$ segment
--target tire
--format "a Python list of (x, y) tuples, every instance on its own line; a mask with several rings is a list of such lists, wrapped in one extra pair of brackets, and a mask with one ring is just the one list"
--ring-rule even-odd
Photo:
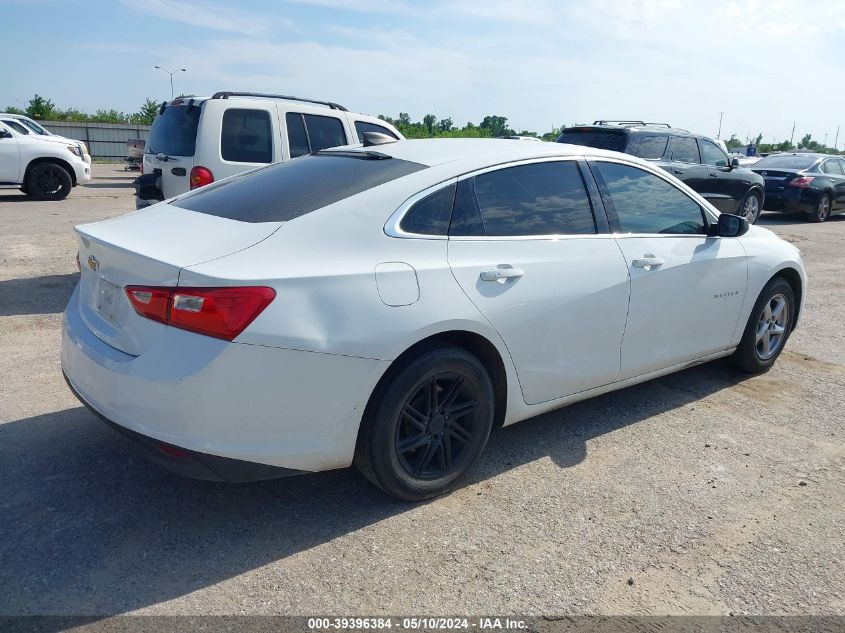
[(464, 349), (455, 347), (441, 347), (426, 352), (410, 360), (390, 377), (376, 394), (363, 419), (354, 460), (357, 469), (372, 483), (394, 497), (408, 501), (418, 501), (443, 494), (452, 489), (476, 461), (485, 446), (493, 425), (494, 395), (491, 380), (483, 364), (473, 355)]
[(791, 332), (795, 313), (795, 300), (792, 288), (783, 277), (774, 277), (764, 288), (755, 304), (748, 321), (741, 342), (732, 358), (736, 367), (748, 373), (755, 374), (767, 371), (771, 368), (782, 351)]
[(829, 194), (823, 194), (817, 203), (815, 208), (809, 217), (810, 221), (818, 223), (826, 221), (830, 217), (831, 207), (831, 198)]
[(761, 196), (755, 191), (750, 191), (742, 200), (738, 208), (737, 214), (740, 215), (748, 220), (749, 224), (755, 224), (759, 218), (762, 211), (761, 202)]
[(66, 169), (57, 163), (44, 162), (36, 165), (30, 169), (26, 179), (26, 185), (29, 195), (39, 200), (56, 201), (64, 199), (69, 193), (73, 185), (71, 176)]

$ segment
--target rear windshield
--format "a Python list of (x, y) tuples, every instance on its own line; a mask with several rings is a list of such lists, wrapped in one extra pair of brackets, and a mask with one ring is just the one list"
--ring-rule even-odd
[(197, 106), (167, 106), (163, 113), (155, 117), (146, 146), (146, 154), (156, 154), (161, 153), (173, 156), (193, 156), (195, 152), (197, 130), (201, 109)]
[(557, 142), (623, 152), (625, 148), (627, 134), (624, 130), (612, 131), (597, 129), (593, 130), (580, 128), (566, 129), (558, 138)]
[(291, 220), (354, 195), (425, 168), (420, 164), (389, 157), (375, 152), (348, 152), (328, 150), (255, 170), (203, 188), (174, 200), (171, 204), (178, 207), (210, 215), (246, 222), (281, 222)]
[(819, 158), (812, 156), (790, 155), (771, 155), (756, 162), (753, 166), (754, 170), (769, 168), (795, 169), (800, 170), (806, 169), (812, 166)]

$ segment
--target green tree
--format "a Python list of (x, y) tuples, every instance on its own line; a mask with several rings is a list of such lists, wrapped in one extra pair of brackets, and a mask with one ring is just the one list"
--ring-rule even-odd
[(785, 152), (795, 149), (795, 146), (788, 140), (784, 140), (784, 141), (773, 146), (776, 151)]
[(453, 127), (453, 122), (451, 118), (445, 118), (438, 121), (437, 127), (438, 131), (442, 133), (444, 132), (448, 132), (452, 131)]
[(147, 98), (139, 111), (130, 115), (130, 122), (135, 124), (144, 125), (151, 125), (158, 114), (160, 106), (160, 104), (153, 99)]
[(409, 114), (401, 111), (397, 120), (399, 125), (411, 125), (411, 120)]
[(812, 140), (811, 134), (808, 133), (802, 137), (801, 141), (799, 141), (798, 146), (799, 149), (813, 149), (813, 146), (818, 144)]
[(726, 145), (729, 150), (733, 150), (734, 149), (742, 146), (743, 144), (737, 137), (735, 133), (733, 133), (730, 138), (726, 141)]
[(434, 127), (436, 120), (436, 116), (432, 114), (426, 114), (423, 118), (423, 124), (427, 131), (430, 136), (434, 134)]
[(754, 144), (755, 146), (759, 146), (760, 145), (762, 141), (763, 135), (762, 133), (759, 133), (757, 137), (755, 139)]
[(57, 113), (54, 103), (50, 100), (44, 98), (37, 94), (31, 99), (30, 99), (28, 107), (26, 109), (26, 114), (33, 119), (50, 120), (54, 119)]
[(27, 114), (26, 113), (23, 109), (18, 108), (14, 106), (8, 105), (4, 110), (5, 113), (23, 115)]
[(496, 115), (489, 115), (484, 117), (479, 127), (484, 130), (489, 130), (491, 136), (497, 136), (510, 135), (514, 134), (513, 130), (507, 127), (507, 117), (504, 117)]
[(104, 123), (124, 123), (129, 122), (129, 115), (123, 112), (112, 109), (107, 110), (99, 109), (90, 117), (90, 121)]

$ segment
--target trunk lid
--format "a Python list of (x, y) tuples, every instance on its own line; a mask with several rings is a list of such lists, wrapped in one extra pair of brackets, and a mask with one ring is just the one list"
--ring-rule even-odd
[(126, 285), (177, 286), (180, 272), (185, 267), (216, 259), (250, 247), (266, 238), (281, 226), (281, 222), (248, 223), (190, 211), (166, 204), (157, 205), (112, 220), (75, 227), (79, 238), (79, 253), (81, 276), (79, 284), (81, 316), (87, 327), (99, 338), (113, 347), (131, 355), (140, 355), (160, 334), (165, 325), (140, 316), (134, 311), (124, 291)]
[(801, 174), (800, 170), (774, 170), (773, 169), (750, 169), (755, 173), (763, 177), (765, 181), (765, 192), (782, 192), (787, 183), (797, 176)]

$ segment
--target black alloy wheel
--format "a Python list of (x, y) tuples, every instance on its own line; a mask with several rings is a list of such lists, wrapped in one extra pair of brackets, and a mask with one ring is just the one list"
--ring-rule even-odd
[(354, 462), (359, 471), (371, 482), (393, 496), (404, 500), (417, 501), (439, 495), (451, 490), (476, 461), (484, 447), (492, 429), (495, 400), (491, 379), (485, 367), (478, 358), (465, 349), (444, 345), (425, 352), (392, 369), (376, 390), (362, 420)]

